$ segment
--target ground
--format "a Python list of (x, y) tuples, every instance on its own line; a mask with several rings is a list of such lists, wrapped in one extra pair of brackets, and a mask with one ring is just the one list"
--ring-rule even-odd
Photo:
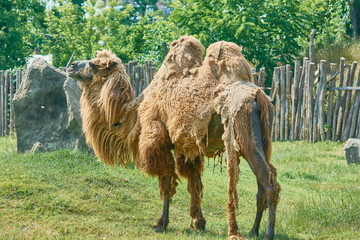
[[(189, 201), (185, 179), (179, 186), (170, 207), (170, 223), (166, 233), (155, 233), (151, 228), (160, 213), (162, 202), (158, 195), (157, 179), (146, 176), (134, 169), (126, 170), (108, 168), (96, 160), (94, 156), (64, 150), (45, 154), (41, 153), (16, 155), (16, 140), (0, 138), (0, 239), (227, 239), (227, 175), (224, 163), (222, 174), (218, 165), (214, 170), (213, 160), (207, 161), (203, 178), (204, 188), (203, 213), (207, 221), (206, 232), (198, 232), (190, 228)], [(278, 169), (278, 180), (282, 187), (281, 197), (277, 214), (276, 239), (360, 239), (360, 166), (347, 166), (343, 152), (343, 143), (329, 142), (310, 144), (303, 142), (274, 142), (272, 162)], [(248, 237), (255, 216), (256, 204), (255, 196), (257, 189), (255, 179), (246, 162), (242, 159), (240, 166), (238, 225), (241, 233)], [(262, 238), (266, 229), (266, 216), (261, 225), (260, 233)]]

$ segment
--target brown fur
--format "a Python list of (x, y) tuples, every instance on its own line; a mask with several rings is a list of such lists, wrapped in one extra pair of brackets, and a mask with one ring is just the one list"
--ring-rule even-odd
[(229, 42), (221, 41), (210, 45), (206, 52), (206, 58), (212, 68), (217, 70), (217, 72), (214, 72), (217, 77), (225, 73), (227, 75), (231, 75), (231, 77), (236, 79), (240, 79), (244, 81), (252, 82), (252, 75), (250, 65), (242, 55), (242, 48), (236, 44)]
[[(129, 164), (131, 155), (136, 165), (151, 176), (158, 176), (161, 195), (164, 199), (164, 210), (156, 228), (161, 229), (166, 228), (168, 221), (168, 206), (172, 196), (176, 191), (178, 177), (175, 171), (175, 164), (180, 175), (188, 179), (188, 190), (191, 196), (190, 214), (193, 219), (192, 226), (204, 230), (206, 222), (202, 215), (200, 205), (203, 186), (201, 180), (204, 157), (226, 149), (227, 168), (229, 177), (228, 206), (229, 235), (238, 235), (235, 210), (238, 206), (237, 184), (239, 179), (239, 158), (242, 154), (251, 166), (259, 181), (263, 184), (270, 199), (269, 204), (277, 203), (280, 186), (276, 180), (276, 170), (269, 162), (271, 151), (270, 100), (259, 88), (252, 84), (250, 67), (241, 53), (241, 48), (234, 43), (221, 42), (213, 44), (208, 48), (206, 58), (202, 64), (203, 45), (192, 36), (184, 36), (171, 44), (169, 53), (154, 79), (140, 98), (134, 101), (130, 82), (122, 66), (121, 61), (108, 51), (99, 52), (97, 58), (88, 62), (94, 75), (90, 84), (85, 84), (81, 101), (85, 132), (87, 140), (93, 147), (95, 152), (104, 162), (113, 165), (116, 161), (123, 165)], [(253, 126), (261, 128), (264, 157), (260, 156), (259, 163), (255, 159), (255, 154), (262, 150), (255, 145), (251, 115), (254, 101), (260, 106), (260, 126)], [(210, 124), (215, 115), (221, 116), (221, 123)], [(172, 148), (176, 159), (176, 164), (172, 152)], [(215, 129), (224, 128), (223, 132)]]
[[(96, 155), (106, 163), (113, 166), (116, 162), (122, 165), (127, 165), (131, 163), (132, 157), (137, 166), (139, 128), (137, 124), (137, 108), (143, 97), (141, 97), (133, 101), (133, 94), (129, 79), (125, 72), (120, 59), (110, 52), (105, 50), (98, 53), (97, 58), (89, 62), (96, 64), (96, 71), (91, 82), (83, 84), (83, 91), (81, 99), (81, 112), (83, 120), (83, 128), (88, 144), (92, 146)], [(114, 62), (117, 64), (108, 72), (107, 67)]]

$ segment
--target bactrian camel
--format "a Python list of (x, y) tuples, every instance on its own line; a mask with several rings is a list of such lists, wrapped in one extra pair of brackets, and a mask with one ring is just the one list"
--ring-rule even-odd
[(269, 210), (268, 227), (265, 234), (265, 239), (273, 239), (277, 205), (279, 198), (280, 186), (276, 180), (276, 169), (270, 162), (271, 150), (273, 107), (265, 93), (251, 82), (251, 73), (249, 65), (241, 53), (242, 49), (236, 44), (222, 41), (210, 45), (202, 62), (202, 57), (204, 48), (198, 40), (191, 36), (185, 36), (171, 43), (168, 55), (151, 83), (138, 98), (134, 99), (129, 79), (119, 58), (109, 51), (100, 51), (94, 60), (74, 62), (67, 72), (78, 81), (83, 91), (81, 99), (81, 111), (83, 119), (83, 128), (87, 141), (93, 148), (97, 156), (106, 163), (112, 165), (117, 164), (126, 165), (133, 161), (136, 167), (153, 176), (158, 176), (161, 195), (164, 201), (162, 214), (154, 228), (158, 230), (165, 230), (169, 222), (169, 204), (176, 190), (178, 174), (188, 180), (188, 190), (191, 196), (190, 206), (191, 226), (204, 231), (206, 222), (201, 210), (201, 203), (203, 186), (201, 180), (205, 156), (212, 156), (225, 151), (227, 168), (229, 177), (228, 200), (228, 238), (243, 238), (238, 231), (235, 211), (238, 205), (237, 184), (239, 177), (240, 156), (245, 158), (256, 177), (258, 186), (256, 218), (250, 234), (259, 236), (259, 227), (263, 212), (268, 206)]

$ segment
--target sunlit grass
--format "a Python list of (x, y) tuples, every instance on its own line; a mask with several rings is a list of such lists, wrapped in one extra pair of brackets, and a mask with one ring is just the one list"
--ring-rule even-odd
[[(207, 229), (204, 233), (190, 229), (189, 202), (185, 179), (179, 186), (170, 207), (170, 223), (167, 231), (159, 234), (152, 231), (151, 227), (160, 215), (162, 203), (159, 194), (157, 179), (149, 177), (136, 170), (111, 169), (99, 162), (91, 155), (63, 150), (49, 153), (17, 154), (15, 140), (1, 139), (0, 140), (0, 239), (227, 239), (227, 217), (226, 213), (227, 189), (227, 175), (224, 166), (222, 174), (219, 167), (213, 168), (213, 161), (207, 162), (203, 178), (204, 187), (203, 212), (207, 220)], [(278, 168), (278, 179), (282, 187), (281, 198), (278, 208), (276, 232), (278, 239), (360, 239), (360, 166), (347, 166), (343, 154), (343, 144), (334, 142), (310, 144), (303, 142), (276, 142), (273, 146), (272, 162)], [(254, 221), (256, 204), (255, 195), (257, 190), (255, 178), (244, 159), (240, 163), (241, 173), (238, 189), (240, 201), (237, 217), (240, 231), (247, 237)], [(266, 228), (267, 220), (266, 214), (260, 229), (262, 238)]]

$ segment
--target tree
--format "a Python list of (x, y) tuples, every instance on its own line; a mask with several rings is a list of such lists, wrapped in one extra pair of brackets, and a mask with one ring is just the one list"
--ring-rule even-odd
[(45, 3), (38, 0), (4, 0), (0, 2), (0, 8), (2, 12), (0, 16), (0, 68), (2, 70), (16, 67), (24, 65), (28, 57), (34, 50), (37, 47), (41, 44), (41, 39), (40, 34), (45, 27), (44, 23), (45, 13)]
[(105, 9), (103, 1), (89, 0), (80, 8), (71, 2), (63, 0), (58, 0), (58, 5), (54, 6), (47, 14), (46, 22), (48, 27), (48, 39), (47, 43), (44, 47), (49, 53), (53, 55), (53, 64), (56, 66), (65, 66), (73, 53), (75, 53), (75, 58), (80, 59), (90, 59), (94, 57), (96, 50), (104, 48), (112, 49), (118, 56), (127, 60), (130, 51), (125, 51), (127, 50), (125, 38), (127, 37), (126, 32), (126, 26), (121, 23), (127, 17), (133, 9), (130, 5), (122, 9), (117, 9), (118, 2), (114, 0), (108, 2), (108, 6)]
[(349, 0), (348, 3), (350, 7), (350, 16), (352, 24), (353, 38), (357, 40), (359, 39), (360, 25), (360, 0)]
[(306, 28), (299, 7), (299, 1), (295, 0), (290, 1), (274, 0), (268, 1), (256, 0), (246, 1), (230, 0), (226, 1), (216, 0), (210, 2), (203, 0), (191, 0), (187, 1), (179, 0), (174, 2), (174, 10), (170, 17), (170, 21), (172, 22), (185, 33), (195, 35), (206, 47), (213, 42), (221, 40), (231, 41), (243, 46), (244, 50), (244, 54), (251, 62), (259, 67), (264, 66), (268, 68), (272, 67), (278, 62), (289, 62), (293, 57), (301, 48), (297, 41), (297, 37), (303, 34)]

